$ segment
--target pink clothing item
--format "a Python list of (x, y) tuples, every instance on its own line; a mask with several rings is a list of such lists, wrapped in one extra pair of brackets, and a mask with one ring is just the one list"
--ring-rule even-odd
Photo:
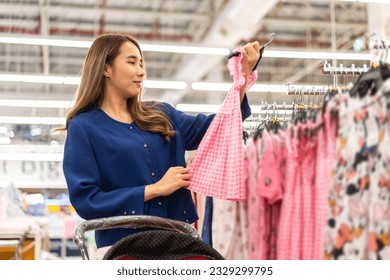
[[(229, 59), (228, 66), (230, 73), (234, 79), (234, 83), (214, 119), (203, 138), (199, 146), (191, 163), (190, 169), (191, 177), (191, 184), (188, 189), (201, 194), (215, 198), (231, 200), (245, 200), (246, 196), (244, 166), (244, 148), (242, 138), (242, 120), (240, 106), (240, 96), (239, 91), (245, 81), (244, 73), (242, 71), (242, 55)], [(257, 72), (252, 72), (248, 80), (246, 91), (254, 84), (257, 79)]]
[(279, 164), (277, 159), (279, 151), (278, 150), (280, 145), (277, 141), (278, 135), (271, 135), (268, 131), (264, 130), (262, 135), (263, 141), (263, 153), (262, 166), (259, 179), (258, 186), (258, 194), (267, 199), (270, 204), (272, 204), (281, 199), (282, 195), (281, 188), (281, 179), (280, 168), (278, 168)]
[(213, 199), (212, 237), (213, 246), (226, 260), (243, 260), (248, 259), (247, 239), (248, 235), (247, 231), (248, 215), (246, 202), (239, 202), (215, 199)]
[[(287, 220), (288, 224), (289, 233), (287, 259), (296, 260), (300, 259), (300, 250), (302, 247), (302, 231), (301, 226), (302, 222), (301, 218), (302, 210), (301, 206), (302, 186), (302, 172), (303, 174), (302, 165), (303, 156), (300, 152), (301, 144), (298, 138), (299, 128), (302, 132), (302, 124), (298, 124), (295, 128), (296, 133), (293, 139), (294, 146), (294, 151), (296, 155), (294, 158), (295, 162), (295, 172), (291, 176), (297, 177), (293, 180), (291, 196), (288, 201), (290, 206), (291, 215), (291, 219)], [(284, 201), (287, 205), (287, 197)]]
[(334, 160), (336, 136), (336, 126), (331, 124), (330, 113), (326, 112), (323, 119), (320, 117), (323, 115), (319, 115), (317, 121), (317, 125), (324, 121), (324, 128), (318, 130), (317, 139), (315, 185), (313, 200), (316, 210), (314, 220), (315, 234), (312, 248), (313, 252), (311, 258), (315, 260), (320, 260), (324, 258), (325, 243), (326, 215), (328, 206), (327, 205), (331, 185), (332, 171), (332, 167)]
[(262, 248), (261, 257), (263, 259), (276, 259), (277, 231), (278, 231), (280, 203), (277, 202), (283, 197), (282, 188), (282, 184), (281, 165), (283, 157), (282, 152), (282, 137), (279, 135), (275, 135), (265, 130), (262, 135), (263, 145), (263, 154), (261, 162), (261, 168), (259, 171), (257, 186), (257, 191), (260, 198), (260, 208), (261, 206), (264, 214), (260, 217), (261, 233), (259, 234), (263, 236), (260, 244)]
[[(302, 191), (300, 200), (302, 209), (301, 223), (302, 229), (302, 245), (299, 259), (308, 260), (312, 259), (315, 236), (315, 230), (314, 226), (316, 219), (317, 206), (315, 203), (314, 193), (316, 188), (315, 183), (315, 161), (317, 142), (317, 138), (308, 136), (308, 138), (302, 136), (300, 147), (302, 147), (300, 154), (303, 155), (302, 164), (302, 186), (301, 184)], [(313, 123), (309, 121), (303, 129), (309, 129), (313, 128)]]
[(259, 157), (259, 148), (261, 151), (262, 139), (255, 140), (252, 138), (247, 140), (246, 149), (246, 157), (248, 162), (247, 169), (247, 188), (248, 192), (247, 207), (249, 215), (248, 218), (248, 258), (253, 260), (258, 259), (266, 259), (265, 251), (262, 244), (263, 236), (262, 227), (261, 223), (264, 212), (263, 206), (264, 204), (258, 193), (257, 188), (258, 173), (261, 167)]
[(294, 199), (294, 193), (296, 182), (298, 179), (298, 168), (299, 166), (296, 149), (298, 144), (297, 137), (292, 137), (292, 130), (296, 131), (297, 127), (290, 127), (286, 132), (286, 174), (284, 187), (283, 200), (281, 207), (280, 213), (279, 232), (277, 242), (277, 258), (282, 260), (291, 259), (290, 254), (293, 231), (299, 230), (299, 226), (293, 218), (293, 211), (295, 211), (295, 204), (299, 204)]

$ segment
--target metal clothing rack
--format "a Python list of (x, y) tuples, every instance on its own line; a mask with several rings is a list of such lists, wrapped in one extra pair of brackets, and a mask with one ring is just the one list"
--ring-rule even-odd
[(353, 64), (352, 63), (351, 67), (346, 67), (342, 64), (341, 64), (337, 67), (338, 66), (333, 66), (325, 60), (322, 70), (322, 73), (325, 74), (334, 75), (353, 76), (361, 75), (363, 73), (367, 72), (369, 69), (365, 63), (362, 67), (357, 67)]
[(328, 86), (295, 86), (288, 83), (287, 85), (286, 83), (287, 89), (287, 95), (294, 95), (298, 96), (303, 95), (317, 95), (321, 96), (326, 94), (329, 91), (330, 87)]
[(338, 66), (333, 66), (329, 63), (326, 60), (323, 65), (322, 72), (323, 74), (332, 75), (334, 80), (333, 81), (333, 86), (294, 86), (290, 84), (291, 83), (286, 84), (287, 88), (287, 95), (298, 95), (296, 96), (305, 95), (318, 95), (322, 96), (331, 90), (335, 89), (339, 90), (343, 90), (346, 88), (341, 86), (337, 86), (337, 76), (358, 76), (368, 71), (369, 67), (365, 64), (361, 67), (357, 67), (353, 64), (349, 67), (345, 67), (342, 63)]

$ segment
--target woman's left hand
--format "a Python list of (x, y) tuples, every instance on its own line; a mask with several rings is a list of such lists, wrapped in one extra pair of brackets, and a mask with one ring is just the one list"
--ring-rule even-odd
[(251, 73), (258, 60), (260, 56), (260, 46), (259, 42), (255, 41), (254, 42), (250, 42), (245, 45), (242, 49), (241, 51), (243, 56), (242, 63), (242, 70), (246, 75), (247, 78)]
[(241, 52), (243, 56), (242, 63), (242, 70), (245, 74), (245, 83), (242, 87), (240, 91), (241, 101), (243, 100), (247, 83), (248, 78), (257, 62), (260, 56), (260, 46), (259, 42), (256, 41), (247, 43), (244, 47), (243, 46)]

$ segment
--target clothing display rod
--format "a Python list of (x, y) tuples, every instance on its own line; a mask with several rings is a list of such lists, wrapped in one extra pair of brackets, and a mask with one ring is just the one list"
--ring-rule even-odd
[(329, 88), (329, 86), (295, 86), (288, 83), (287, 85), (286, 83), (287, 89), (287, 95), (324, 95), (328, 92)]
[(362, 67), (357, 67), (353, 64), (352, 63), (351, 67), (346, 67), (342, 64), (341, 64), (337, 67), (338, 66), (333, 66), (325, 60), (322, 70), (322, 73), (325, 74), (334, 75), (353, 76), (357, 76), (368, 71), (369, 69), (365, 63)]

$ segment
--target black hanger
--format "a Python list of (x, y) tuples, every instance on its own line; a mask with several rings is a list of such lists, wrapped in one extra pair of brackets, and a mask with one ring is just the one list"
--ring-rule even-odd
[[(384, 59), (380, 59), (379, 64), (377, 67), (374, 65), (365, 73), (361, 74), (353, 87), (349, 92), (351, 96), (357, 96), (364, 97), (372, 88), (374, 93), (381, 87), (384, 81), (390, 78), (390, 71), (389, 67), (386, 61)], [(384, 48), (386, 44), (382, 41), (380, 41)], [(387, 51), (386, 56), (387, 58)], [(382, 46), (377, 46), (380, 47)]]
[[(252, 68), (252, 72), (255, 71), (258, 65), (258, 64), (262, 58), (264, 51), (266, 46), (272, 42), (275, 36), (275, 33), (270, 34), (272, 37), (269, 41), (260, 48), (260, 56), (253, 69)], [(240, 53), (235, 51), (234, 51), (228, 55), (228, 59), (233, 58), (231, 57), (239, 56)]]

